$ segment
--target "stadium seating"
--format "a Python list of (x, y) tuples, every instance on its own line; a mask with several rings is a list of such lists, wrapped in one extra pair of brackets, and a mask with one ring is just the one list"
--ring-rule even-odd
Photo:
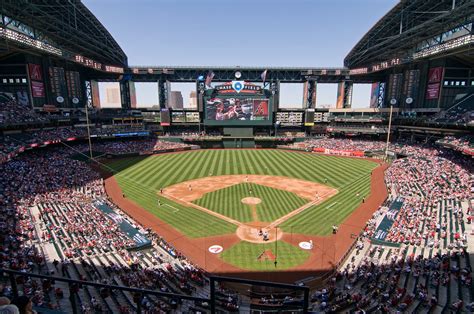
[(0, 125), (18, 124), (29, 123), (43, 123), (48, 121), (48, 118), (41, 116), (34, 112), (32, 108), (29, 106), (22, 105), (14, 100), (0, 100)]
[(474, 118), (474, 93), (470, 92), (471, 93), (464, 94), (455, 102), (453, 106), (452, 106), (446, 110), (441, 112), (439, 116), (435, 118), (435, 122), (446, 124), (465, 124), (472, 125)]
[[(386, 311), (469, 310), (474, 296), (472, 292), (472, 261), (467, 247), (473, 215), (472, 184), (472, 164), (464, 156), (441, 147), (421, 146), (395, 143), (391, 149), (407, 157), (395, 160), (386, 173), (385, 179), (390, 193), (388, 200), (375, 214), (357, 240), (352, 251), (324, 287), (312, 294), (312, 309), (317, 312), (356, 311), (360, 309)], [(68, 158), (75, 152), (60, 145), (43, 150), (33, 150), (15, 157), (0, 165), (1, 176), (0, 213), (0, 262), (3, 267), (26, 272), (55, 274), (66, 278), (149, 289), (198, 296), (207, 296), (209, 292), (208, 280), (204, 272), (190, 262), (157, 234), (142, 228), (107, 199), (102, 180), (98, 174), (84, 163)], [(135, 295), (126, 291), (114, 292), (90, 286), (78, 290), (77, 296), (79, 305), (85, 313), (102, 312), (129, 313), (136, 310)], [(70, 311), (70, 304), (64, 296), (69, 287), (63, 283), (30, 279), (19, 283), (19, 289), (32, 299), (34, 306), (39, 309)], [(148, 295), (140, 302), (143, 310), (152, 312), (156, 310), (184, 312), (207, 311), (208, 304)], [(322, 138), (303, 142), (306, 147), (324, 147), (328, 149), (373, 151), (384, 149), (385, 142)], [(117, 153), (171, 147), (178, 144), (153, 140), (94, 143), (94, 148)], [(127, 250), (135, 245), (131, 238), (113, 222), (112, 217), (100, 210), (97, 201), (113, 209), (115, 219), (126, 220), (142, 234), (151, 239), (151, 245), (135, 250)], [(254, 308), (269, 309), (297, 301), (291, 294), (271, 295), (259, 294), (249, 300)], [(219, 308), (230, 312), (239, 310), (241, 302), (239, 294), (221, 287), (218, 299)], [(71, 129), (62, 129), (59, 133), (44, 131), (35, 135), (45, 140), (53, 135), (70, 136)], [(11, 291), (3, 289), (0, 293), (11, 297)], [(75, 145), (76, 150), (86, 149), (85, 144)]]

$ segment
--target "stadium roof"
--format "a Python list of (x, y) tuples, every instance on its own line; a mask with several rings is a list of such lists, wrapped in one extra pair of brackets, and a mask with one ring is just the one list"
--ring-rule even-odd
[(127, 66), (127, 57), (122, 49), (107, 30), (80, 0), (2, 0), (0, 6), (1, 13), (32, 28), (50, 41), (52, 41), (62, 48), (67, 50), (101, 62), (123, 66)]
[(422, 41), (452, 29), (460, 25), (474, 21), (474, 0), (402, 0), (397, 4), (369, 30), (349, 53), (344, 60), (344, 65), (351, 68), (368, 65), (372, 63), (380, 62), (388, 60), (392, 58), (404, 58), (418, 44)]

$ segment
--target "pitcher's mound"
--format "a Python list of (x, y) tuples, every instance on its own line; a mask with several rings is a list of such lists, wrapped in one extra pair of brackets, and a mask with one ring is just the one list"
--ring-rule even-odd
[(241, 199), (241, 201), (243, 204), (252, 205), (256, 205), (261, 203), (262, 202), (260, 198), (252, 197), (248, 197)]
[[(258, 222), (254, 221), (247, 224), (243, 224), (236, 229), (236, 235), (242, 240), (248, 242), (261, 244), (259, 243), (269, 243), (274, 242), (281, 239), (284, 233), (282, 230), (277, 230), (280, 228), (267, 228), (268, 223), (264, 222)], [(265, 241), (263, 235), (259, 235), (260, 231), (267, 234), (267, 238)]]

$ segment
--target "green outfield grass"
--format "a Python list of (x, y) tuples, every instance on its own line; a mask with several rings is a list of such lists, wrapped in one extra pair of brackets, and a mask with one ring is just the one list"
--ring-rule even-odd
[(267, 222), (271, 222), (300, 207), (309, 202), (293, 193), (286, 191), (256, 184), (250, 183), (241, 183), (206, 194), (201, 198), (193, 202), (194, 203), (236, 220), (243, 222), (249, 222), (253, 221), (251, 208), (250, 205), (244, 204), (240, 201), (246, 197), (253, 197), (260, 198), (262, 203), (255, 205), (258, 217), (258, 221)]
[[(225, 250), (220, 254), (220, 258), (230, 264), (246, 270), (267, 271), (283, 270), (300, 265), (310, 256), (309, 252), (282, 241), (265, 244), (254, 244), (247, 242), (240, 242), (230, 248)], [(266, 250), (271, 251), (276, 257), (277, 263), (277, 267), (275, 267), (274, 260), (259, 260), (258, 257)]]
[[(200, 237), (224, 234), (234, 232), (235, 226), (222, 220), (193, 208), (187, 208), (163, 198), (160, 201), (166, 205), (157, 208), (157, 192), (160, 188), (188, 180), (211, 176), (238, 174), (251, 174), (284, 176), (322, 183), (338, 189), (339, 193), (321, 204), (308, 209), (287, 221), (281, 226), (284, 231), (289, 232), (323, 235), (330, 234), (332, 224), (339, 224), (361, 203), (361, 199), (370, 192), (370, 173), (378, 164), (367, 160), (343, 158), (278, 150), (200, 150), (173, 154), (156, 155), (145, 158), (141, 157), (116, 160), (107, 165), (116, 172), (117, 181), (128, 198), (134, 201), (189, 237)], [(272, 213), (264, 213), (270, 215), (264, 219), (273, 220)], [(275, 218), (282, 214), (275, 211)]]

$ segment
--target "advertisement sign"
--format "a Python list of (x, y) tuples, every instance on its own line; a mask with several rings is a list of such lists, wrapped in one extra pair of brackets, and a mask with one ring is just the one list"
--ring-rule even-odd
[(165, 108), (163, 108), (162, 110), (161, 108), (160, 119), (160, 125), (163, 126), (170, 126), (170, 114), (169, 109)]
[(43, 81), (41, 67), (41, 65), (35, 64), (28, 64), (28, 68), (30, 80), (41, 81)]
[(314, 122), (315, 110), (311, 108), (309, 109), (307, 109), (305, 113), (305, 120), (304, 125), (307, 126), (314, 126)]
[(65, 97), (67, 94), (67, 87), (64, 68), (60, 67), (50, 67), (49, 70), (51, 93), (56, 104), (61, 107), (65, 107)]
[(343, 108), (344, 106), (344, 94), (345, 86), (344, 82), (339, 82), (338, 85), (337, 93), (336, 108)]
[(33, 98), (43, 98), (46, 96), (45, 93), (45, 86), (43, 82), (43, 77), (41, 65), (35, 64), (28, 64), (28, 72), (31, 91), (31, 94)]
[(79, 72), (75, 71), (67, 71), (65, 72), (66, 76), (66, 79), (67, 87), (69, 98), (74, 105), (75, 105), (79, 104), (80, 100), (81, 98), (82, 100), (82, 90), (80, 76)]
[(260, 86), (243, 81), (233, 81), (217, 86), (215, 88), (218, 94), (241, 94), (239, 93), (246, 94), (261, 94), (263, 90)]
[(433, 84), (428, 84), (427, 89), (426, 95), (426, 99), (429, 100), (438, 99), (440, 90), (440, 83), (435, 83)]
[(91, 85), (92, 101), (94, 107), (97, 108), (101, 108), (101, 105), (99, 91), (99, 85), (97, 81), (91, 81)]
[(44, 83), (42, 82), (31, 81), (31, 84), (32, 96), (36, 98), (40, 98), (45, 97), (45, 94)]
[(380, 83), (376, 82), (374, 83), (372, 83), (371, 92), (370, 104), (370, 108), (377, 108), (378, 106), (378, 100)]
[(431, 68), (429, 71), (428, 79), (428, 83), (434, 83), (441, 82), (443, 74), (443, 67), (437, 67), (435, 68)]
[(127, 83), (129, 84), (129, 88), (130, 102), (131, 108), (137, 108), (137, 99), (135, 83), (136, 82), (130, 81)]

